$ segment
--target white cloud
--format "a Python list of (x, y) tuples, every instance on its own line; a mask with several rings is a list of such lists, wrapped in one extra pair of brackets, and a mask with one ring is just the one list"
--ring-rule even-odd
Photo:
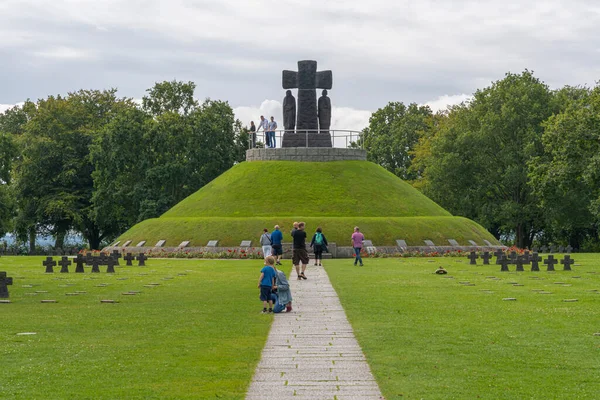
[(446, 110), (450, 106), (457, 105), (461, 103), (470, 101), (472, 99), (472, 95), (464, 94), (460, 94), (456, 95), (443, 95), (433, 100), (425, 102), (424, 105), (429, 106), (432, 110), (434, 112)]
[(58, 47), (49, 48), (42, 50), (38, 51), (34, 51), (33, 54), (39, 57), (53, 59), (59, 59), (72, 61), (77, 60), (91, 60), (97, 57), (96, 56), (93, 51), (83, 49), (79, 49), (63, 46), (56, 46)]

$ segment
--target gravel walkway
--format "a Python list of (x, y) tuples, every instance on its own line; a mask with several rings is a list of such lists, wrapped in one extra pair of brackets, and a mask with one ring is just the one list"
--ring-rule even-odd
[(323, 267), (308, 266), (306, 273), (308, 280), (298, 281), (294, 270), (290, 280), (293, 299), (293, 312), (277, 314), (247, 395), (246, 400), (319, 399), (383, 399), (382, 395), (350, 326), (344, 311)]

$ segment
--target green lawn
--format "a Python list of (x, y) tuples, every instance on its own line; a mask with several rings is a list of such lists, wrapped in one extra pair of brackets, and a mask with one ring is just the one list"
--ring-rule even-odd
[[(259, 313), (262, 308), (255, 287), (262, 261), (149, 260), (146, 267), (118, 267), (115, 275), (105, 273), (91, 274), (86, 266), (86, 274), (65, 273), (44, 274), (41, 257), (1, 257), (0, 271), (7, 271), (14, 279), (14, 285), (9, 287), (11, 304), (0, 304), (0, 399), (203, 399), (207, 398), (238, 399), (243, 398), (257, 364), (273, 318)], [(100, 304), (101, 299), (120, 300), (119, 304)], [(40, 304), (41, 299), (57, 299), (57, 304)], [(127, 296), (121, 294), (128, 291), (142, 291), (137, 296)], [(76, 291), (88, 292), (77, 296), (65, 295)], [(15, 335), (23, 332), (37, 332), (30, 336)], [(144, 287), (150, 283), (160, 283), (155, 287)], [(49, 292), (33, 295), (37, 291)]]
[[(499, 266), (469, 266), (468, 261), (451, 258), (421, 259), (366, 259), (364, 268), (353, 267), (350, 261), (327, 261), (326, 268), (386, 399), (431, 399), (598, 399), (600, 392), (600, 336), (593, 335), (600, 332), (600, 256), (575, 254), (575, 271), (500, 273)], [(431, 274), (441, 264), (451, 273), (447, 276)], [(538, 294), (535, 290), (544, 290), (552, 294)], [(563, 302), (564, 299), (578, 299), (578, 302)], [(516, 298), (516, 301), (503, 301), (504, 298)], [(471, 282), (472, 287), (460, 282)], [(513, 286), (513, 282), (524, 286)]]

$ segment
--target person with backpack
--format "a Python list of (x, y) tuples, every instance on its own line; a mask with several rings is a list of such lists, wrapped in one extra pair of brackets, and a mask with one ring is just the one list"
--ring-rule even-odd
[(269, 233), (267, 228), (264, 228), (263, 233), (260, 238), (260, 243), (262, 247), (264, 257), (267, 258), (265, 257), (271, 256), (272, 252), (272, 243), (271, 236)]
[(327, 247), (328, 243), (322, 231), (321, 227), (318, 227), (315, 234), (314, 234), (310, 244), (314, 251), (315, 257), (315, 261), (314, 265), (322, 266), (322, 254), (324, 251), (327, 252)]

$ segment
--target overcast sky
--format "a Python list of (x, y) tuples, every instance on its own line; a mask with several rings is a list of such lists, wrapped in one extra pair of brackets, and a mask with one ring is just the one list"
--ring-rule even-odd
[(330, 95), (334, 107), (332, 128), (362, 129), (371, 112), (391, 101), (414, 102), (431, 105), (435, 110), (465, 100), (475, 90), (503, 77), (506, 72), (519, 72), (526, 68), (554, 88), (566, 85), (593, 85), (600, 77), (600, 3), (592, 1), (564, 0), (527, 1), (335, 0), (167, 0), (0, 0), (0, 107), (85, 88), (101, 89), (117, 87), (120, 95), (139, 99), (154, 82), (173, 79), (197, 82), (197, 98), (226, 99), (245, 123), (263, 113), (281, 118), (281, 103), (285, 93), (281, 86), (281, 69), (296, 69), (298, 60), (315, 59), (320, 70), (332, 69), (334, 83)]

